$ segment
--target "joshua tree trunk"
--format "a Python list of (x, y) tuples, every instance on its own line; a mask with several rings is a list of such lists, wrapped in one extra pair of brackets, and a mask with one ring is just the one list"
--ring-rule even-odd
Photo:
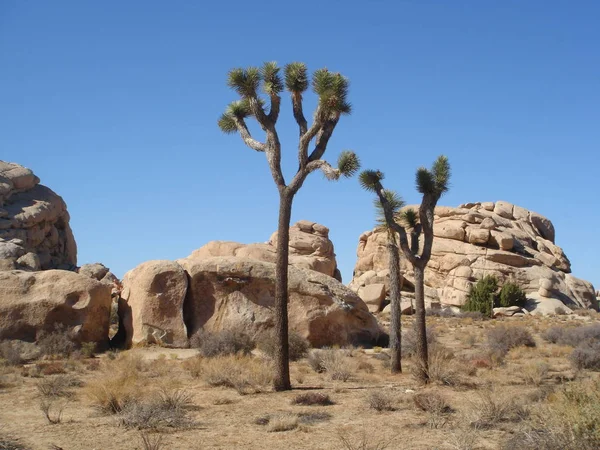
[(413, 266), (415, 283), (415, 324), (417, 361), (418, 367), (418, 378), (425, 382), (429, 380), (428, 363), (428, 350), (426, 328), (425, 308), (424, 289), (424, 267), (418, 264)]
[(390, 324), (390, 339), (391, 373), (402, 373), (401, 360), (401, 279), (399, 263), (399, 250), (396, 244), (393, 231), (388, 231), (388, 241), (387, 245), (389, 258), (390, 280), (391, 323)]
[(275, 354), (275, 372), (274, 387), (276, 391), (291, 390), (288, 359), (289, 352), (288, 345), (288, 275), (289, 233), (293, 196), (283, 190), (280, 193), (280, 198), (276, 255), (275, 290), (275, 334), (277, 342)]

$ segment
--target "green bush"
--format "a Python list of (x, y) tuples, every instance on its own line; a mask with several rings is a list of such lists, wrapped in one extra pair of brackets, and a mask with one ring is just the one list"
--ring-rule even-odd
[(496, 302), (498, 287), (498, 280), (493, 276), (488, 275), (481, 279), (474, 285), (472, 287), (467, 298), (467, 302), (461, 307), (462, 311), (475, 312), (480, 312), (486, 316), (491, 316), (493, 306)]
[(503, 285), (497, 298), (498, 302), (497, 306), (504, 307), (516, 306), (523, 307), (526, 301), (526, 294), (516, 283), (508, 282)]

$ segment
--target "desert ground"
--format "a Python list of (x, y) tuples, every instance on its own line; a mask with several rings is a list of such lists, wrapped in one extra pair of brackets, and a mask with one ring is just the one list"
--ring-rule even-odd
[(46, 356), (34, 361), (18, 362), (19, 356), (4, 349), (0, 381), (0, 449), (233, 449), (446, 449), (561, 448), (595, 448), (593, 439), (598, 433), (598, 373), (583, 368), (573, 355), (573, 346), (584, 336), (598, 338), (600, 326), (596, 312), (580, 315), (483, 320), (471, 317), (428, 317), (432, 382), (422, 386), (411, 374), (414, 343), (411, 330), (413, 317), (403, 317), (404, 341), (403, 374), (390, 375), (387, 348), (352, 348), (314, 349), (291, 365), (293, 391), (273, 392), (270, 386), (270, 359), (258, 348), (247, 354), (201, 357), (197, 349), (138, 348), (120, 352), (107, 352), (90, 356), (91, 350), (75, 352), (67, 358)]

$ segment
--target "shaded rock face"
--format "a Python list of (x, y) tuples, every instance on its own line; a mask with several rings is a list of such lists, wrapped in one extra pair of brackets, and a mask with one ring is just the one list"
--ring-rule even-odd
[[(435, 209), (434, 236), (431, 260), (425, 272), (425, 285), (426, 300), (429, 305), (460, 306), (464, 304), (472, 284), (486, 275), (494, 275), (502, 282), (510, 280), (519, 284), (534, 301), (530, 302), (531, 308), (546, 312), (554, 309), (556, 300), (568, 308), (599, 308), (592, 284), (571, 275), (570, 263), (562, 249), (555, 244), (555, 230), (551, 220), (506, 201), (462, 204), (457, 208), (440, 206)], [(369, 285), (384, 283), (389, 289), (389, 276), (386, 244), (387, 238), (385, 231), (375, 229), (360, 235), (353, 280), (348, 286), (360, 295), (366, 292)], [(401, 270), (404, 277), (403, 289), (410, 292), (414, 289), (412, 267), (401, 254)]]
[(124, 276), (121, 297), (127, 304), (126, 312), (123, 322), (126, 331), (125, 346), (129, 347), (133, 344), (157, 344), (165, 346), (186, 347), (188, 338), (186, 326), (183, 319), (183, 307), (188, 285), (187, 275), (179, 264), (171, 261), (156, 260), (143, 263)]
[(39, 179), (31, 170), (17, 164), (0, 161), (0, 270), (43, 270), (55, 268), (76, 266), (77, 260), (77, 247), (69, 223), (70, 218), (63, 199), (48, 188), (39, 184)]
[[(299, 221), (290, 227), (289, 261), (292, 266), (314, 270), (335, 278), (341, 281), (341, 276), (336, 262), (333, 243), (329, 239), (329, 229), (322, 225), (308, 221)], [(254, 259), (267, 262), (275, 263), (276, 257), (277, 232), (275, 232), (267, 243), (244, 244), (227, 241), (212, 241), (192, 253), (191, 258), (201, 258), (223, 256), (231, 256)]]
[(65, 326), (74, 340), (80, 342), (107, 343), (111, 300), (111, 292), (110, 287), (96, 280), (63, 270), (52, 270), (36, 272), (15, 271), (0, 271), (0, 339), (18, 339), (28, 341), (34, 341), (41, 331), (52, 332), (57, 324)]
[[(123, 279), (122, 300), (119, 307), (127, 334), (123, 338), (127, 344), (159, 343), (163, 345), (182, 347), (187, 345), (187, 339), (200, 329), (212, 332), (237, 328), (256, 336), (274, 327), (275, 265), (274, 241), (273, 237), (269, 243), (245, 245), (231, 242), (214, 241), (195, 251), (189, 257), (176, 261), (149, 261), (128, 272)], [(302, 221), (292, 226), (290, 248), (295, 253), (290, 259), (295, 261), (289, 270), (289, 327), (308, 339), (313, 346), (340, 345), (351, 343), (367, 345), (386, 339), (366, 304), (353, 292), (332, 276), (336, 271), (335, 257), (327, 228), (311, 222)]]

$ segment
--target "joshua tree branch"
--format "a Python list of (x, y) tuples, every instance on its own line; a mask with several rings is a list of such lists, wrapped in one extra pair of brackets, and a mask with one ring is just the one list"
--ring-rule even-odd
[(331, 180), (335, 180), (339, 179), (340, 175), (340, 171), (337, 169), (332, 167), (327, 161), (321, 160), (315, 160), (317, 161), (312, 161), (307, 164), (306, 169), (309, 173), (320, 169), (324, 174), (327, 179)]
[(235, 124), (242, 139), (247, 146), (256, 151), (261, 152), (265, 152), (267, 148), (267, 145), (256, 140), (252, 138), (244, 119), (234, 117)]
[(270, 110), (268, 117), (269, 121), (274, 125), (275, 125), (278, 119), (279, 114), (280, 110), (281, 99), (279, 95), (273, 95), (270, 96), (271, 103)]
[(316, 144), (308, 159), (309, 162), (319, 160), (324, 154), (329, 140), (339, 120), (339, 114), (324, 122), (322, 128), (318, 131), (316, 140)]
[(420, 258), (423, 264), (427, 264), (430, 258), (431, 254), (433, 239), (433, 232), (434, 212), (435, 204), (437, 203), (437, 199), (431, 194), (424, 194), (422, 202), (419, 210), (420, 222), (424, 237), (424, 241), (422, 253)]
[(293, 114), (295, 119), (299, 126), (299, 136), (302, 137), (307, 131), (307, 122), (304, 116), (303, 111), (303, 100), (301, 92), (292, 92), (292, 100)]

